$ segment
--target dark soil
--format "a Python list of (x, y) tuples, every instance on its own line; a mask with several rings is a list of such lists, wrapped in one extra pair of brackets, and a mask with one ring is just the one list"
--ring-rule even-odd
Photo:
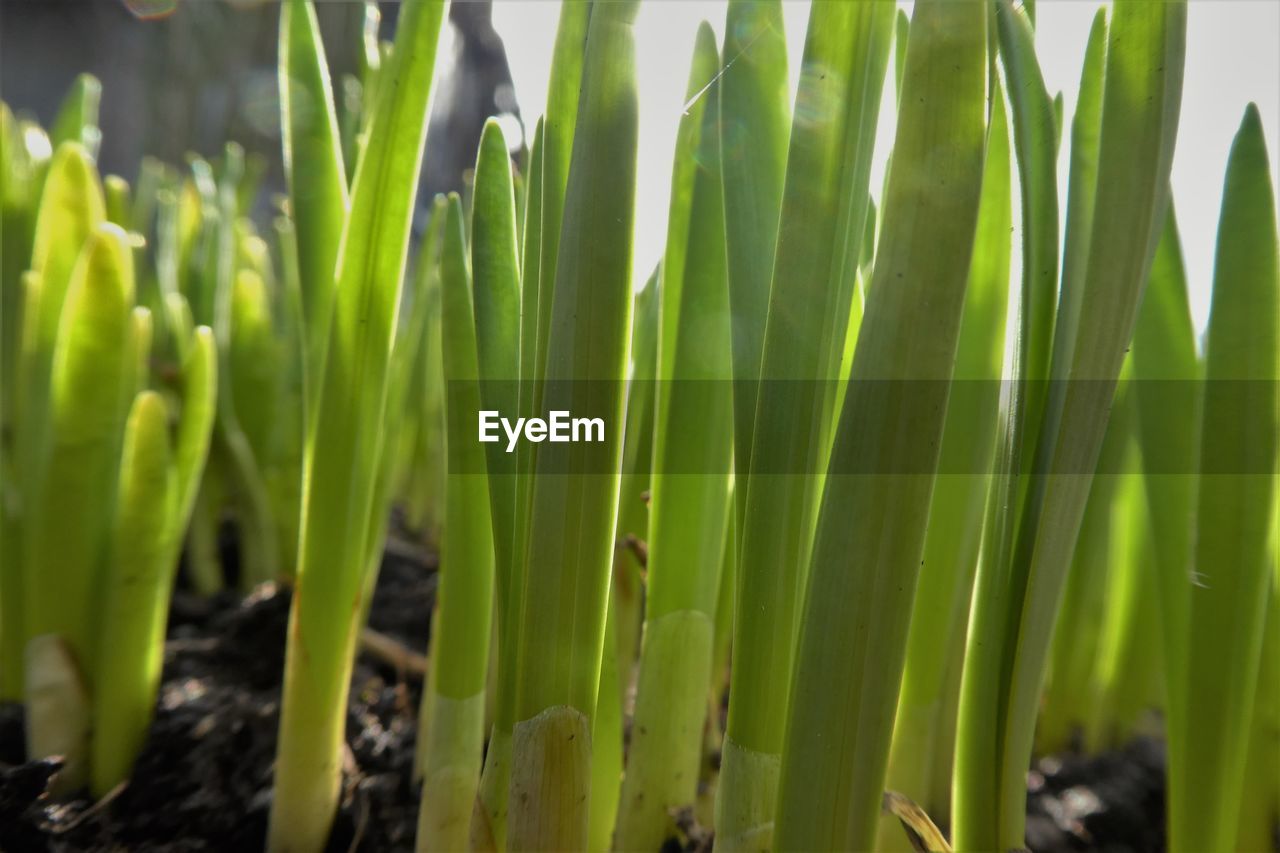
[[(255, 851), (263, 848), (269, 808), (290, 593), (287, 588), (267, 585), (242, 600), (230, 593), (205, 601), (179, 590), (172, 605), (162, 684), (155, 721), (130, 783), (97, 804), (85, 798), (54, 804), (43, 793), (57, 762), (22, 763), (22, 713), (20, 705), (0, 706), (0, 848), (8, 853), (51, 851)], [(379, 851), (412, 849), (419, 795), (411, 780), (420, 680), (362, 653), (354, 669), (347, 715), (347, 744), (351, 753), (329, 850)], [(419, 653), (425, 650), (435, 583), (432, 561), (389, 552), (384, 558), (369, 625)]]
[[(263, 847), (269, 807), (290, 594), (286, 587), (265, 586), (242, 600), (231, 592), (206, 601), (180, 590), (173, 599), (162, 686), (155, 721), (130, 783), (98, 804), (84, 797), (56, 804), (44, 794), (57, 762), (23, 762), (23, 715), (19, 705), (0, 705), (0, 852), (25, 853), (52, 851), (257, 851)], [(1161, 741), (1144, 737), (1115, 752), (1093, 757), (1068, 754), (1040, 759), (1028, 776), (1027, 846), (1038, 853), (1096, 850), (1147, 853), (1164, 850), (1164, 751)], [(419, 796), (411, 779), (420, 679), (368, 654), (361, 654), (354, 669), (347, 719), (348, 758), (343, 795), (329, 851), (411, 851)], [(436, 580), (433, 558), (397, 549), (386, 553), (370, 615), (370, 626), (417, 652), (425, 651)], [(671, 849), (706, 850), (713, 839), (697, 826)], [(234, 566), (234, 551), (223, 555)]]
[(1152, 853), (1165, 850), (1165, 752), (1162, 740), (1148, 737), (1137, 738), (1121, 750), (1094, 756), (1063, 754), (1041, 758), (1028, 776), (1027, 842), (1031, 850), (1041, 853), (1093, 850)]

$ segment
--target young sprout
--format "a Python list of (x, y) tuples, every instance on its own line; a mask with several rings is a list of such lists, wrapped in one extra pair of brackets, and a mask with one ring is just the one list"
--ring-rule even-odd
[[(134, 348), (132, 251), (124, 231), (104, 222), (91, 232), (67, 284), (65, 308), (51, 352), (47, 409), (40, 423), (44, 438), (35, 448), (24, 484), (24, 628), (28, 643), (39, 637), (57, 636), (89, 695), (94, 691), (93, 676), (99, 650), (93, 631), (101, 554), (108, 547), (126, 415), (137, 386), (138, 357)], [(69, 745), (54, 716), (33, 713), (27, 727), (28, 755), (47, 758), (54, 743), (68, 756), (61, 781), (69, 790), (85, 780), (87, 743)], [(44, 678), (43, 673), (27, 668), (28, 686)], [(68, 526), (78, 535), (67, 536)]]
[[(522, 293), (515, 199), (509, 150), (498, 121), (490, 120), (484, 128), (477, 157), (471, 252), (471, 265), (474, 282), (475, 330), (482, 409), (507, 415), (531, 413), (520, 410), (522, 349), (523, 345), (522, 320), (536, 321), (536, 309), (531, 318), (521, 318), (522, 299), (536, 295), (536, 270), (527, 279), (531, 292)], [(519, 496), (525, 478), (517, 476), (528, 445), (508, 454), (505, 447), (495, 442), (486, 446), (496, 568), (494, 614), (497, 635), (495, 705), (488, 779), (492, 785), (501, 777), (500, 788), (505, 794), (508, 778), (498, 764), (508, 761), (517, 663), (516, 620), (513, 610), (518, 603), (523, 575), (523, 533), (517, 530), (525, 514)], [(484, 791), (473, 831), (486, 838), (494, 831), (495, 820), (486, 827), (479, 819), (494, 802), (492, 789)], [(464, 440), (474, 442), (475, 434), (467, 434)]]
[(202, 326), (193, 332), (182, 371), (181, 409), (176, 430), (170, 431), (168, 408), (157, 391), (141, 391), (134, 399), (125, 433), (113, 534), (100, 621), (99, 646), (110, 651), (99, 657), (95, 681), (91, 776), (91, 791), (101, 798), (126, 779), (144, 742), (159, 688), (168, 611), (182, 538), (192, 511), (214, 421), (217, 359), (212, 331)]
[(304, 502), (297, 584), (291, 611), (275, 783), (268, 842), (272, 851), (314, 851), (324, 847), (337, 805), (347, 697), (367, 565), (367, 533), (381, 455), (390, 358), (425, 132), (435, 53), (446, 4), (437, 0), (420, 0), (402, 7), (395, 48), (385, 72), (389, 85), (375, 107), (367, 143), (357, 168), (336, 271), (336, 293), (328, 347), (306, 444)]
[(494, 530), (491, 519), (490, 488), (484, 449), (476, 440), (474, 418), (481, 406), (475, 318), (467, 260), (461, 201), (455, 193), (449, 197), (442, 247), (441, 279), (444, 375), (447, 384), (446, 435), (449, 468), (445, 483), (445, 509), (441, 556), (441, 574), (432, 639), (432, 652), (422, 716), (425, 740), (422, 765), (423, 783), (416, 849), (420, 851), (450, 851), (468, 848), (471, 815), (480, 776), (484, 733), (484, 688), (489, 655), (490, 626), (494, 587)]
[(684, 116), (678, 142), (666, 252), (662, 265), (653, 469), (651, 487), (646, 610), (635, 707), (615, 843), (622, 850), (656, 850), (673, 834), (672, 813), (695, 805), (707, 708), (704, 692), (711, 676), (713, 637), (729, 506), (733, 416), (730, 322), (724, 248), (724, 223), (717, 128), (719, 91), (714, 78), (720, 63), (713, 32), (705, 22), (698, 32), (688, 90), (690, 105)]

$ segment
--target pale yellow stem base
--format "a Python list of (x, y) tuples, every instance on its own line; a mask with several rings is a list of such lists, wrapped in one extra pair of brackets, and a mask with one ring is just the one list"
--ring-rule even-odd
[(716, 848), (727, 853), (766, 853), (772, 846), (781, 758), (779, 754), (759, 752), (742, 747), (726, 734), (722, 753), (721, 772), (716, 804)]
[(540, 851), (551, 853), (585, 850), (587, 846), (591, 767), (591, 729), (589, 719), (575, 708), (563, 705), (547, 708), (534, 717), (515, 724), (513, 735), (513, 761), (510, 780), (507, 849), (513, 853)]
[(697, 792), (704, 724), (708, 708), (704, 693), (710, 679), (713, 621), (702, 611), (685, 610), (664, 615), (646, 625), (640, 668), (637, 700), (628, 761), (622, 789), (615, 850), (643, 853), (660, 849), (674, 828), (670, 810), (694, 806)]
[(88, 778), (88, 754), (91, 719), (90, 701), (74, 655), (62, 637), (51, 633), (34, 637), (28, 641), (25, 652), (26, 740), (28, 757), (34, 759), (60, 755), (65, 763), (53, 782), (52, 792), (56, 795), (73, 791), (85, 784)]
[(471, 850), (477, 853), (494, 853), (506, 849), (508, 798), (512, 757), (512, 735), (495, 727), (491, 732), (478, 794), (472, 816), (470, 839)]
[(463, 699), (454, 699), (431, 693), (423, 700), (429, 703), (426, 751), (423, 766), (423, 783), (416, 844), (417, 853), (450, 853), (469, 849), (470, 824), (479, 781), (483, 747), (484, 691)]

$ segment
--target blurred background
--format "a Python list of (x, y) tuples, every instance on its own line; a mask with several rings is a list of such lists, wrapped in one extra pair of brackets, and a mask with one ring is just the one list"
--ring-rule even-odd
[[(179, 164), (188, 152), (217, 157), (227, 139), (236, 141), (267, 165), (266, 190), (284, 192), (276, 63), (279, 3), (251, 0), (0, 0), (0, 96), (16, 110), (32, 113), (47, 127), (77, 75), (86, 71), (102, 81), (100, 170), (132, 179), (144, 154)], [(492, 0), (452, 3), (439, 68), (420, 198), (428, 201), (435, 193), (461, 188), (465, 171), (471, 168), (485, 118), (502, 115), (514, 147), (521, 142), (518, 112), (502, 40), (492, 26)], [(366, 27), (388, 41), (394, 34), (399, 3), (367, 4), (358, 0), (323, 0), (316, 5), (337, 98), (347, 97), (367, 46)]]
[[(283, 189), (275, 63), (278, 14), (277, 0), (0, 0), (0, 98), (48, 124), (76, 74), (86, 70), (103, 80), (101, 169), (132, 179), (144, 152), (178, 164), (188, 150), (214, 156), (229, 137), (266, 159), (268, 191)], [(1247, 102), (1259, 104), (1276, 174), (1280, 172), (1280, 4), (1274, 0), (1190, 0), (1183, 107), (1172, 180), (1183, 238), (1194, 321), (1201, 331), (1207, 321), (1216, 229), (1227, 154)], [(514, 149), (543, 108), (560, 0), (455, 0), (444, 35), (420, 199), (425, 204), (435, 192), (461, 188), (486, 116), (499, 115)], [(641, 132), (638, 168), (635, 278), (642, 283), (662, 253), (675, 129), (685, 106), (685, 83), (697, 24), (705, 18), (722, 34), (727, 0), (645, 0), (636, 23)], [(1073, 114), (1088, 29), (1101, 0), (1038, 0), (1038, 49), (1048, 90), (1063, 93), (1066, 117)], [(339, 98), (345, 77), (358, 71), (368, 4), (359, 0), (319, 0), (317, 7)], [(809, 0), (783, 0), (793, 88), (798, 82)], [(896, 122), (891, 90), (884, 96), (870, 186), (879, 189)], [(391, 38), (399, 3), (378, 2), (380, 37)], [(1064, 199), (1068, 171), (1064, 153), (1058, 169)], [(733, 57), (725, 57), (726, 73), (731, 73)]]

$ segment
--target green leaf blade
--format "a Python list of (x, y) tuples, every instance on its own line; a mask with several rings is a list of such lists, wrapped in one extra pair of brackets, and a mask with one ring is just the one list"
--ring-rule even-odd
[[(28, 482), (28, 510), (24, 522), (26, 617), (26, 635), (55, 634), (63, 636), (82, 668), (92, 671), (92, 602), (101, 550), (105, 545), (114, 490), (118, 448), (124, 425), (127, 378), (131, 376), (130, 340), (133, 327), (131, 311), (134, 296), (132, 254), (127, 235), (115, 225), (102, 224), (91, 234), (69, 283), (67, 302), (53, 351), (46, 449), (33, 463), (40, 474)], [(66, 536), (67, 528), (78, 530), (78, 536)]]
[(1274, 524), (1275, 457), (1277, 450), (1277, 353), (1280, 318), (1280, 287), (1274, 191), (1259, 112), (1251, 103), (1233, 144), (1228, 164), (1215, 262), (1214, 289), (1208, 336), (1194, 555), (1197, 582), (1191, 587), (1185, 704), (1184, 757), (1173, 766), (1187, 775), (1170, 812), (1171, 850), (1233, 849), (1238, 825), (1249, 727), (1261, 653), (1269, 575), (1268, 543)]
[[(990, 477), (995, 448), (1011, 262), (1011, 170), (1009, 132), (1001, 86), (994, 85), (976, 236), (957, 351), (953, 389), (948, 407), (912, 619), (886, 786), (918, 803), (936, 821), (948, 821), (951, 798), (935, 799), (937, 790), (950, 790), (954, 741), (949, 719), (957, 710), (959, 681), (948, 674), (960, 664), (956, 649), (963, 649)], [(880, 842), (898, 848), (906, 842), (896, 820), (885, 820)]]
[(422, 764), (424, 779), (418, 850), (458, 850), (467, 846), (471, 814), (481, 767), (484, 719), (484, 700), (494, 588), (494, 538), (485, 450), (475, 439), (474, 418), (481, 405), (476, 338), (476, 322), (467, 263), (462, 207), (458, 195), (450, 194), (443, 238), (441, 278), (444, 377), (448, 385), (446, 408), (448, 466), (437, 612), (433, 627), (432, 666), (424, 699), (427, 742)]
[(158, 392), (145, 391), (135, 398), (125, 431), (111, 558), (105, 580), (99, 640), (111, 654), (102, 655), (96, 676), (90, 788), (99, 798), (128, 778), (147, 733), (159, 687), (169, 595), (176, 566), (173, 543), (182, 534), (175, 524), (178, 491), (169, 436), (167, 407)]
[[(728, 67), (720, 80), (720, 125), (726, 247), (732, 319), (734, 395), (735, 471), (741, 481), (750, 465), (766, 318), (786, 168), (790, 114), (786, 50), (781, 3), (776, 0), (731, 0), (727, 14), (723, 56)], [(746, 488), (738, 488), (736, 501), (740, 524), (745, 507)]]
[(302, 0), (289, 0), (281, 5), (278, 76), (281, 102), (283, 147), (290, 197), (290, 208), (297, 235), (299, 280), (301, 284), (307, 357), (307, 371), (313, 384), (320, 382), (334, 296), (337, 258), (349, 202), (345, 168), (326, 57), (313, 4)]
[[(474, 282), (474, 335), (478, 349), (478, 375), (482, 382), (480, 392), (484, 408), (511, 418), (519, 408), (521, 298), (514, 189), (507, 145), (499, 123), (492, 119), (484, 126), (476, 164), (471, 253), (471, 269)], [(505, 626), (515, 562), (516, 460), (499, 442), (487, 446), (497, 574), (498, 625)], [(508, 633), (500, 626), (500, 634)]]

